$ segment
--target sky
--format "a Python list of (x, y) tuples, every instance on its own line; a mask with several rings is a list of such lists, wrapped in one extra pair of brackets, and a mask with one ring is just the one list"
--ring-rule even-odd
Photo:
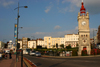
[[(20, 14), (19, 23), (19, 27), (18, 32), (19, 30), (18, 38), (27, 37), (32, 39), (43, 38), (44, 38), (44, 36), (60, 37), (64, 37), (64, 35), (69, 34), (77, 34), (78, 32), (78, 22), (77, 20), (78, 12), (80, 12), (81, 4), (82, 0), (0, 0), (0, 41), (2, 41), (6, 42), (10, 40), (14, 40), (14, 25), (17, 24), (17, 8), (15, 11), (14, 9), (18, 7), (18, 1), (20, 6), (19, 10), (19, 16)], [(96, 30), (98, 30), (98, 26), (100, 25), (100, 0), (83, 0), (86, 11), (90, 12), (89, 13), (89, 17), (91, 18), (89, 20), (90, 34), (91, 39), (93, 36), (93, 29)], [(22, 8), (21, 6), (28, 6), (28, 8)], [(94, 35), (96, 35), (97, 31), (94, 31)], [(19, 28), (22, 27), (24, 28)]]

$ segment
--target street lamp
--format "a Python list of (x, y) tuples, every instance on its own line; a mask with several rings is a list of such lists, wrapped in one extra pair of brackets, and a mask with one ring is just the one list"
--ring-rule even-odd
[[(17, 18), (17, 38), (16, 50), (16, 63), (18, 60), (17, 53), (17, 49), (18, 49), (20, 48), (17, 48), (18, 46), (18, 30), (19, 26), (18, 28), (19, 20), (19, 16), (20, 18), (19, 13), (19, 8), (29, 8), (26, 6), (19, 6), (19, 1), (18, 3), (18, 7), (14, 9), (14, 10), (18, 9)], [(23, 67), (22, 61), (21, 63), (21, 67)]]
[(93, 46), (95, 46), (94, 41), (94, 31), (98, 31), (93, 29)]

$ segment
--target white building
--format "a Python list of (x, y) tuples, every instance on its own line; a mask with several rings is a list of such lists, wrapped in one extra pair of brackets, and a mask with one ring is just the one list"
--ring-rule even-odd
[(0, 49), (4, 48), (4, 44), (6, 44), (4, 42), (0, 41)]
[(60, 45), (63, 44), (65, 48), (65, 37), (62, 38), (60, 38)]
[(29, 41), (28, 42), (28, 48), (36, 48), (36, 40), (31, 40)]
[(65, 46), (68, 46), (70, 44), (73, 49), (74, 46), (75, 48), (78, 43), (79, 45), (79, 41), (78, 38), (79, 40), (79, 35), (77, 34), (68, 34), (66, 35), (65, 36)]
[(18, 49), (22, 49), (22, 41), (18, 41), (19, 44), (20, 42), (20, 48)]
[(12, 40), (10, 40), (8, 44), (8, 49), (11, 49), (13, 50), (17, 47), (13, 45), (16, 43), (12, 42)]
[(37, 46), (42, 46), (43, 49), (44, 47), (45, 49), (46, 45), (43, 39), (37, 39)]

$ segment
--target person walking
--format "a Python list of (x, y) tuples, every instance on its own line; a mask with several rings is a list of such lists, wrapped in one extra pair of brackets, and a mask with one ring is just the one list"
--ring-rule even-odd
[(9, 53), (9, 59), (13, 58), (12, 57), (11, 50)]
[(7, 59), (7, 53), (5, 53), (5, 59)]

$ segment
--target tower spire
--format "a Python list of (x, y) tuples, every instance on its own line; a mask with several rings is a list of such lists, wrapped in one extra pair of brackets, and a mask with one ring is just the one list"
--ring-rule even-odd
[(82, 1), (81, 5), (82, 3), (80, 11), (81, 15), (85, 14), (86, 12), (86, 8), (85, 10), (83, 0)]

